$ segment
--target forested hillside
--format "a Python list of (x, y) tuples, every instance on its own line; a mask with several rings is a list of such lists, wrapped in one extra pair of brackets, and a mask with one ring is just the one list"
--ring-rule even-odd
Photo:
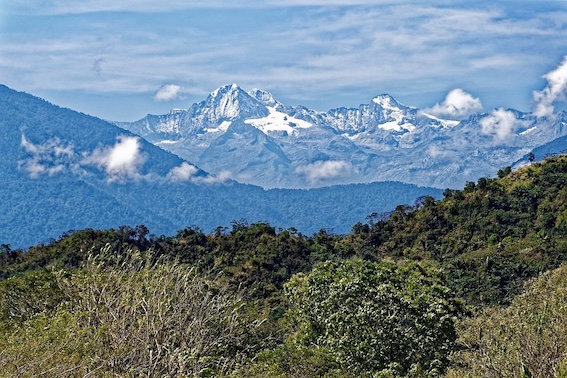
[(567, 333), (563, 324), (567, 317), (565, 267), (567, 256), (567, 156), (560, 156), (513, 171), (503, 168), (496, 179), (482, 178), (460, 190), (446, 190), (442, 200), (424, 196), (414, 205), (400, 205), (390, 214), (370, 214), (367, 223), (356, 223), (348, 235), (338, 235), (322, 230), (309, 237), (292, 228), (278, 229), (266, 223), (247, 223), (244, 219), (233, 221), (230, 228), (219, 227), (210, 235), (193, 226), (181, 230), (174, 236), (153, 236), (146, 226), (70, 232), (54, 242), (20, 251), (3, 244), (0, 254), (0, 364), (6, 376), (94, 376), (363, 377), (565, 377), (567, 362)]

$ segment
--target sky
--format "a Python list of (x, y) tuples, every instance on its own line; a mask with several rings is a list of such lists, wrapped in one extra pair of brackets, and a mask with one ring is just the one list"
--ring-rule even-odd
[(148, 114), (163, 114), (174, 108), (188, 108), (222, 85), (236, 83), (246, 90), (257, 88), (267, 90), (286, 105), (303, 105), (322, 112), (337, 107), (356, 107), (377, 95), (387, 93), (406, 105), (434, 109), (452, 96), (480, 112), (502, 107), (534, 112), (534, 91), (543, 91), (549, 81), (544, 76), (557, 68), (567, 54), (567, 0), (466, 1), (342, 0), (254, 0), (171, 0), (164, 2), (152, 0), (0, 0), (0, 84), (44, 98), (55, 104), (113, 121), (134, 121)]

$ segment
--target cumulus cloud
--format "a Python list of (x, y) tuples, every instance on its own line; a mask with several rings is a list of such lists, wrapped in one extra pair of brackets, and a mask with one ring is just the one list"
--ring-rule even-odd
[(37, 178), (44, 174), (51, 176), (55, 174), (63, 172), (67, 170), (72, 170), (78, 168), (73, 145), (64, 143), (57, 138), (53, 138), (42, 144), (35, 144), (28, 140), (22, 132), (20, 145), (28, 155), (26, 158), (19, 161), (19, 167), (30, 175), (31, 178)]
[(533, 91), (533, 98), (535, 102), (534, 114), (538, 117), (549, 117), (553, 115), (554, 111), (554, 103), (560, 101), (564, 102), (566, 100), (567, 84), (567, 56), (565, 56), (559, 67), (543, 76), (547, 80), (548, 84), (542, 91)]
[(486, 135), (492, 135), (497, 141), (501, 142), (512, 136), (516, 130), (520, 128), (522, 124), (515, 116), (513, 112), (500, 108), (492, 111), (491, 113), (480, 120), (481, 132)]
[(353, 168), (351, 163), (344, 161), (318, 161), (304, 166), (296, 167), (295, 172), (306, 176), (307, 180), (312, 184), (346, 175), (350, 173)]
[(182, 94), (183, 88), (176, 84), (166, 84), (159, 88), (154, 95), (154, 101), (171, 101), (180, 98)]
[(198, 184), (221, 184), (225, 182), (231, 178), (231, 172), (224, 170), (215, 175), (197, 176), (199, 169), (193, 165), (186, 162), (182, 162), (181, 165), (175, 167), (170, 170), (166, 176), (166, 180), (173, 182), (187, 182), (189, 181)]
[(483, 108), (480, 99), (474, 97), (460, 88), (457, 88), (450, 91), (443, 102), (435, 104), (432, 108), (426, 109), (425, 111), (439, 117), (447, 117), (453, 119), (461, 119), (475, 113), (481, 112)]
[(139, 169), (146, 159), (140, 151), (140, 140), (138, 137), (124, 136), (119, 136), (115, 145), (111, 147), (102, 147), (95, 150), (84, 158), (83, 163), (88, 164), (92, 164), (102, 169), (107, 173), (109, 181), (121, 181), (127, 179), (136, 179), (140, 178)]
[(166, 177), (167, 180), (175, 182), (183, 182), (191, 180), (198, 171), (196, 167), (184, 161), (180, 166), (175, 167), (170, 170)]

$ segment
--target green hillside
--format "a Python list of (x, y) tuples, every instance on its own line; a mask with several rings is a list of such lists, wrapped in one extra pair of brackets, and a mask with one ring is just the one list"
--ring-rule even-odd
[(499, 377), (562, 377), (566, 370), (567, 346), (563, 326), (567, 311), (563, 298), (567, 287), (562, 264), (567, 258), (567, 156), (560, 156), (513, 171), (501, 169), (498, 179), (481, 179), (459, 191), (446, 190), (442, 200), (422, 196), (413, 206), (399, 205), (391, 214), (370, 214), (367, 223), (356, 223), (348, 235), (339, 235), (323, 230), (306, 237), (293, 228), (282, 230), (265, 223), (248, 224), (245, 220), (234, 220), (230, 228), (219, 227), (210, 235), (193, 226), (180, 231), (174, 236), (155, 236), (144, 226), (104, 230), (84, 230), (66, 234), (59, 240), (22, 251), (3, 245), (0, 254), (0, 365), (6, 376), (93, 376), (370, 377)]

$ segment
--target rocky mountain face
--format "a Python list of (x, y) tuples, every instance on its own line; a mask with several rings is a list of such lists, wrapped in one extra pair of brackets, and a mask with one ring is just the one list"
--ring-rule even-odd
[(541, 118), (511, 109), (495, 109), (489, 113), (475, 114), (464, 120), (440, 119), (417, 108), (403, 105), (385, 93), (356, 108), (338, 108), (322, 113), (300, 106), (293, 107), (282, 104), (268, 92), (257, 89), (247, 92), (233, 83), (215, 90), (204, 101), (194, 104), (187, 110), (173, 110), (167, 115), (150, 115), (133, 123), (117, 123), (117, 125), (141, 136), (155, 144), (213, 173), (221, 173), (238, 181), (265, 187), (305, 188), (340, 184), (393, 180), (425, 186), (458, 188), (483, 176), (494, 176), (498, 169), (510, 165), (537, 147), (567, 134), (567, 115), (562, 113), (553, 118)]

